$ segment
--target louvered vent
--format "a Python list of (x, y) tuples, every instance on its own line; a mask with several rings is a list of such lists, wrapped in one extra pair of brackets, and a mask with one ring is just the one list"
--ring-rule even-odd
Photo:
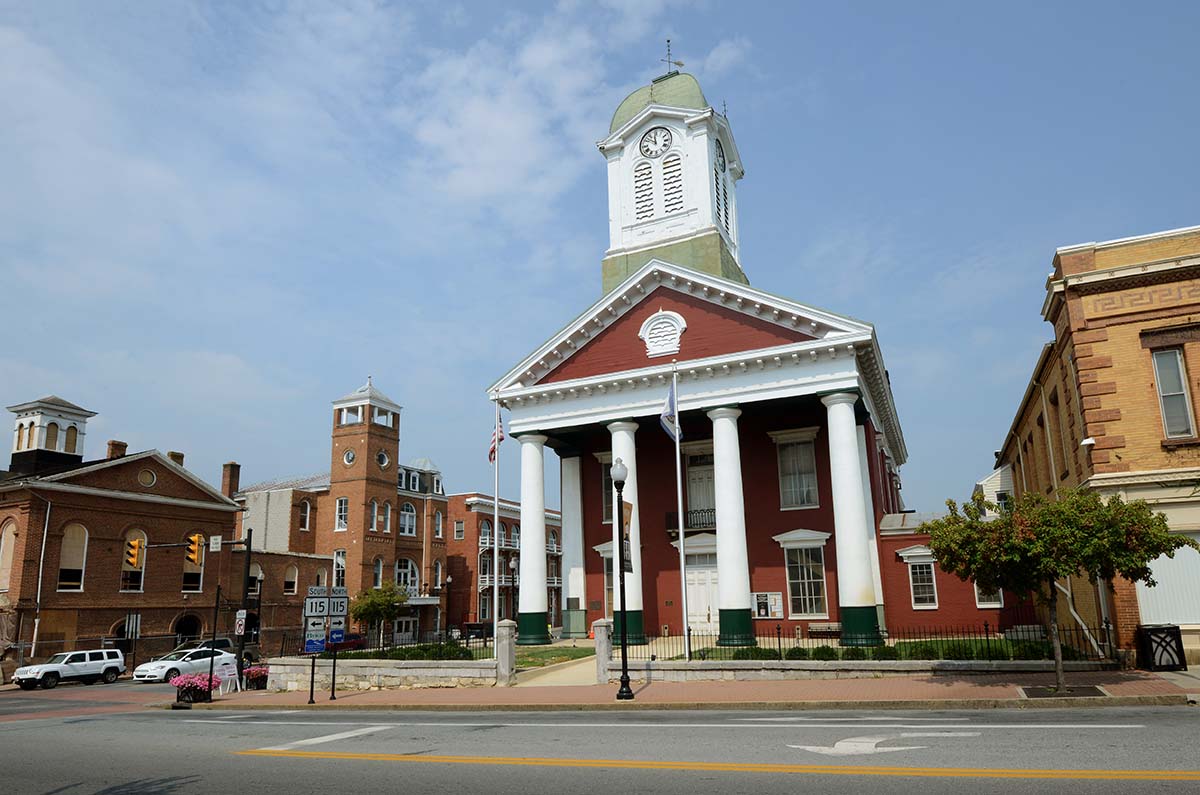
[(635, 220), (641, 220), (650, 218), (654, 215), (652, 171), (650, 163), (644, 162), (634, 168), (634, 196)]
[(683, 206), (682, 168), (681, 157), (676, 153), (664, 159), (663, 164), (664, 209), (667, 214), (681, 210)]
[(714, 166), (714, 191), (715, 211), (717, 220), (720, 222), (724, 215), (724, 207), (722, 197), (721, 173), (719, 169)]
[(727, 181), (723, 179), (721, 181), (721, 187), (723, 211), (723, 221), (727, 232), (730, 232), (730, 209), (727, 191)]

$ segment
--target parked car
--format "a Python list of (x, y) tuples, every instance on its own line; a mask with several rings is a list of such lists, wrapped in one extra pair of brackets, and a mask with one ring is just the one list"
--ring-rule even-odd
[(214, 648), (220, 651), (227, 652), (233, 652), (234, 644), (230, 638), (224, 637), (220, 637), (215, 639), (204, 639), (188, 641), (181, 644), (172, 650), (172, 653), (182, 651), (188, 651), (201, 648)]
[(341, 651), (363, 649), (367, 647), (367, 640), (364, 635), (357, 633), (345, 634), (343, 641), (336, 643), (329, 643), (326, 649)]
[(211, 664), (214, 671), (225, 663), (236, 666), (236, 656), (227, 652), (206, 648), (177, 651), (138, 666), (134, 669), (133, 680), (139, 682), (168, 682), (176, 676), (183, 674), (208, 674), (210, 667), (210, 658), (213, 658)]
[(40, 684), (45, 689), (54, 688), (61, 681), (80, 681), (86, 684), (102, 681), (107, 684), (114, 682), (126, 669), (123, 652), (115, 649), (101, 649), (58, 653), (44, 663), (17, 668), (11, 680), (25, 690), (32, 690)]

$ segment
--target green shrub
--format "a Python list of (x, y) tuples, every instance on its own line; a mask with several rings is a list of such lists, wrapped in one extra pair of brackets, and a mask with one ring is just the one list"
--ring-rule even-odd
[(919, 660), (934, 660), (941, 659), (941, 654), (936, 644), (928, 641), (919, 641), (911, 644), (906, 650), (906, 655), (908, 659)]
[(789, 660), (808, 660), (810, 657), (809, 650), (805, 647), (795, 646), (787, 650), (784, 657)]
[(733, 653), (730, 659), (737, 660), (779, 660), (779, 655), (777, 650), (753, 646), (738, 648)]
[(843, 647), (841, 650), (841, 659), (845, 661), (859, 660), (863, 660), (867, 659), (867, 653), (865, 648), (854, 646), (849, 647)]
[(885, 645), (877, 647), (872, 650), (872, 658), (876, 660), (899, 660), (899, 651), (894, 647)]
[(1052, 650), (1050, 642), (1038, 641), (1023, 640), (1012, 643), (1012, 658), (1015, 660), (1040, 660), (1047, 659), (1052, 657)]
[(816, 660), (821, 660), (830, 661), (839, 659), (838, 649), (826, 645), (822, 645), (811, 650), (811, 659)]
[[(377, 659), (400, 660), (469, 660), (474, 658), (469, 648), (453, 641), (442, 643), (431, 643), (397, 647), (381, 650), (369, 650), (346, 652), (338, 655), (344, 659)], [(332, 656), (327, 653), (322, 657)]]
[(972, 660), (975, 656), (975, 649), (972, 643), (961, 641), (954, 641), (943, 645), (941, 658), (948, 660)]

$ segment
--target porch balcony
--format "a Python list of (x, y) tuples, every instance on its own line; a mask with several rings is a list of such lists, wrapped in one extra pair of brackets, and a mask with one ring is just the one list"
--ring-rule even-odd
[[(716, 527), (715, 514), (715, 508), (705, 508), (685, 511), (685, 530), (711, 529)], [(679, 527), (678, 514), (675, 510), (665, 513), (665, 529), (678, 531)]]

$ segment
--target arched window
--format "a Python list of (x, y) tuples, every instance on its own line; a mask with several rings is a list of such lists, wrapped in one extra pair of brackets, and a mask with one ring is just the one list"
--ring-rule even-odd
[(27, 437), (27, 426), (20, 424), (17, 429), (17, 438), (16, 447), (17, 451), (25, 449)]
[(334, 550), (333, 559), (333, 587), (345, 587), (346, 575), (346, 550), (342, 549)]
[(491, 543), (492, 528), (490, 522), (485, 519), (480, 524), (480, 542), (481, 546), (489, 546)]
[(435, 512), (435, 520), (434, 524), (435, 534), (435, 538), (439, 539), (443, 538), (443, 515), (440, 510)]
[(401, 558), (396, 561), (395, 566), (395, 580), (397, 587), (405, 591), (410, 595), (415, 595), (419, 593), (419, 574), (417, 566), (412, 560), (405, 558)]
[[(131, 529), (125, 533), (122, 554), (122, 562), (120, 584), (120, 591), (125, 592), (143, 592), (143, 576), (145, 568), (147, 535), (142, 531), (137, 529)], [(124, 552), (128, 547), (129, 541), (140, 541), (141, 545), (136, 567), (131, 564)]]
[(398, 533), (401, 535), (416, 536), (416, 509), (409, 503), (405, 502), (401, 507), (400, 524)]
[(557, 532), (551, 530), (548, 535), (548, 548), (553, 552), (559, 551), (558, 538)]
[(506, 539), (507, 529), (504, 523), (500, 522), (497, 526), (498, 526), (498, 541), (502, 547), (505, 543)]
[(441, 561), (437, 560), (434, 565), (434, 578), (433, 587), (437, 589), (441, 588), (443, 584), (443, 565)]
[[(207, 545), (201, 545), (200, 552), (201, 557), (199, 564), (193, 564), (184, 557), (183, 568), (182, 593), (198, 593), (203, 591), (203, 578)], [(191, 536), (195, 534), (193, 530), (184, 537), (185, 542)]]
[(57, 450), (59, 426), (55, 423), (51, 422), (46, 427), (45, 443), (44, 448), (48, 450)]
[(376, 557), (373, 562), (373, 582), (372, 587), (375, 589), (381, 589), (383, 582), (383, 562), (382, 558)]
[(75, 453), (76, 449), (78, 434), (78, 430), (75, 426), (71, 426), (66, 429), (64, 448), (64, 452), (69, 453)]
[(667, 215), (683, 209), (683, 203), (682, 159), (678, 153), (674, 153), (663, 159), (663, 176), (664, 210)]
[(88, 532), (81, 524), (71, 523), (64, 528), (60, 557), (58, 583), (58, 591), (83, 591), (88, 539)]
[(252, 596), (258, 596), (261, 592), (261, 585), (264, 579), (264, 574), (261, 565), (252, 561), (249, 572), (248, 593)]
[(392, 507), (390, 502), (385, 502), (383, 516), (383, 533), (391, 533), (392, 513)]
[(490, 553), (485, 551), (486, 552), (481, 553), (480, 564), (480, 575), (490, 575), (492, 566), (492, 557)]
[[(292, 595), (297, 594), (298, 569), (295, 564), (289, 564), (285, 569), (283, 584), (283, 593), (286, 595)], [(317, 578), (320, 579), (320, 571)]]
[(326, 587), (328, 583), (328, 570), (324, 568), (319, 568), (316, 573), (316, 585), (319, 587)]
[(513, 524), (511, 532), (511, 541), (514, 546), (519, 546), (520, 540), (520, 534), (521, 530), (519, 525)]
[(8, 591), (10, 587), (12, 566), (13, 566), (16, 529), (16, 522), (9, 521), (0, 528), (0, 592)]
[(311, 505), (308, 500), (302, 500), (299, 506), (299, 512), (300, 516), (299, 523), (299, 530), (303, 531), (307, 531), (311, 528), (309, 524), (310, 518)]
[(642, 220), (652, 218), (654, 214), (652, 169), (650, 162), (641, 162), (634, 168), (633, 183), (635, 220)]
[(368, 527), (371, 532), (378, 530), (379, 515), (378, 504), (376, 500), (370, 500), (370, 521)]

